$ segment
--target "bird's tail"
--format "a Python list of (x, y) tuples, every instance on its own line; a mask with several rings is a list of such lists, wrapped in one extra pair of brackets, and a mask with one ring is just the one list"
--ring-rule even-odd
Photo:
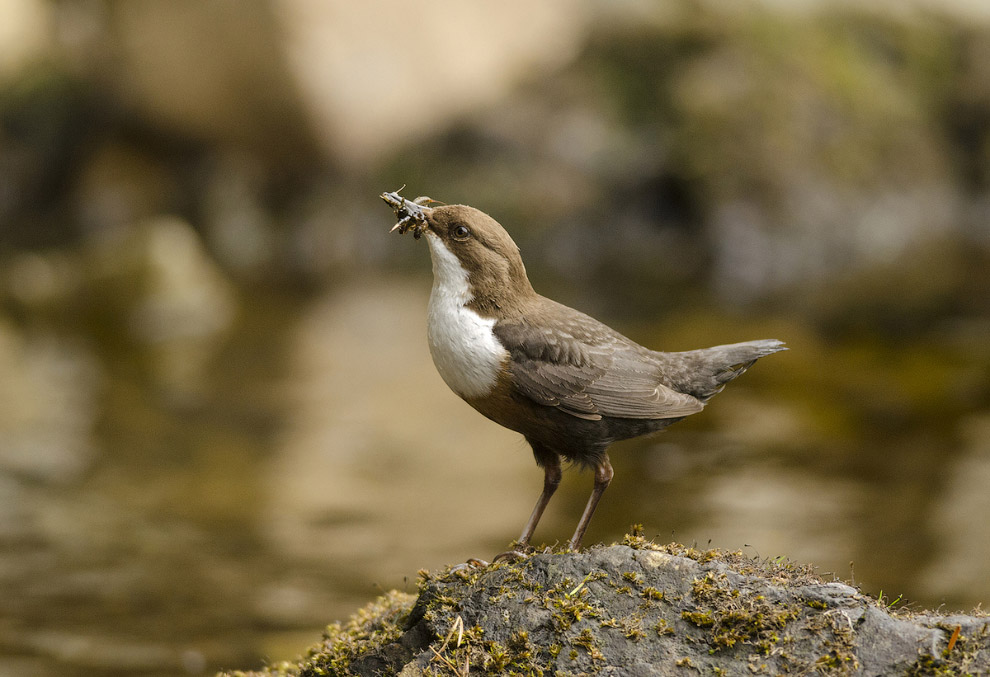
[(675, 388), (704, 401), (721, 391), (728, 382), (741, 375), (760, 358), (787, 349), (781, 341), (773, 339), (766, 339), (718, 346), (705, 349), (676, 353), (667, 353), (671, 358), (665, 371)]

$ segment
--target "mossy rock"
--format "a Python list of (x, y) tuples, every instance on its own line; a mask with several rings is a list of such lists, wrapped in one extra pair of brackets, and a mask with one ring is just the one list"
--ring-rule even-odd
[(461, 566), (434, 573), (422, 572), (419, 597), (392, 591), (358, 612), (347, 623), (330, 625), (322, 642), (296, 663), (281, 663), (257, 672), (227, 674), (243, 675), (452, 675), (475, 674), (538, 675), (601, 674), (627, 675), (704, 674), (798, 674), (899, 675), (984, 674), (990, 669), (990, 617), (974, 616), (901, 615), (842, 582), (822, 580), (812, 569), (787, 562), (752, 559), (736, 553), (658, 545), (631, 535), (623, 543), (578, 553), (542, 552), (518, 562), (476, 568)]

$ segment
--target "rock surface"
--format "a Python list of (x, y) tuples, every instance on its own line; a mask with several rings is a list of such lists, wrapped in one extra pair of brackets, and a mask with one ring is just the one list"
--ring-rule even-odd
[(484, 568), (456, 567), (438, 574), (422, 572), (419, 597), (393, 591), (359, 611), (347, 623), (330, 625), (323, 640), (297, 663), (281, 663), (253, 673), (236, 672), (229, 675), (460, 675), (471, 674), (570, 675), (691, 675), (808, 674), (891, 675), (987, 674), (990, 669), (990, 617), (896, 612), (844, 583), (823, 580), (808, 567), (674, 545), (659, 546), (633, 534), (621, 544), (576, 553), (540, 553), (513, 564), (503, 563)]

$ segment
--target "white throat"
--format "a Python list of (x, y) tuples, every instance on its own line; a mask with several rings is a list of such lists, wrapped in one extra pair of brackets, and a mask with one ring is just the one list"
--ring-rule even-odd
[(427, 231), (433, 267), (434, 279), (428, 310), (428, 338), (431, 355), (438, 372), (450, 388), (462, 398), (475, 398), (488, 395), (494, 387), (502, 364), (509, 354), (493, 334), (494, 319), (484, 318), (466, 305), (473, 299), (470, 289), (468, 273), (457, 258), (439, 237)]

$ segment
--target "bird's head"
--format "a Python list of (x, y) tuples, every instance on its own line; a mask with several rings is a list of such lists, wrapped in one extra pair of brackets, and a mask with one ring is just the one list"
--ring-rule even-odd
[(452, 284), (458, 279), (467, 278), (468, 292), (479, 306), (493, 305), (490, 311), (498, 310), (503, 304), (502, 300), (513, 295), (533, 293), (517, 245), (499, 223), (480, 210), (464, 205), (449, 205), (427, 206), (434, 201), (427, 198), (418, 198), (412, 201), (402, 198), (395, 193), (383, 193), (382, 198), (395, 210), (398, 221), (393, 229), (403, 233), (411, 231), (416, 239), (425, 234), (430, 247), (436, 284)]

